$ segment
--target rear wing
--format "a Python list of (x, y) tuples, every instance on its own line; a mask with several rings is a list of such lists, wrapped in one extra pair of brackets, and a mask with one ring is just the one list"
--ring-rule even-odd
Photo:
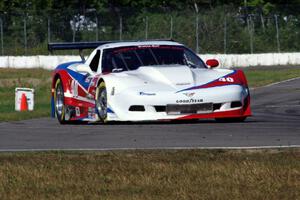
[(97, 48), (97, 47), (108, 43), (112, 43), (112, 41), (100, 41), (98, 42), (73, 42), (55, 43), (48, 43), (48, 51), (51, 53), (56, 50), (79, 50), (79, 54), (82, 60), (85, 61), (84, 56), (82, 52), (82, 50), (87, 49), (93, 49)]
[(54, 43), (48, 43), (48, 51), (51, 53), (56, 50), (79, 50), (79, 53), (82, 60), (84, 61), (84, 57), (82, 53), (82, 50), (87, 49), (94, 49), (102, 45), (110, 43), (123, 42), (132, 42), (151, 41), (174, 41), (171, 39), (153, 39), (151, 40), (138, 40), (120, 41), (105, 41), (87, 42), (72, 42)]
[(101, 45), (109, 43), (113, 43), (113, 41), (101, 41), (97, 42), (74, 42), (56, 43), (49, 43), (48, 46), (48, 51), (53, 52), (55, 50), (75, 50), (94, 49)]

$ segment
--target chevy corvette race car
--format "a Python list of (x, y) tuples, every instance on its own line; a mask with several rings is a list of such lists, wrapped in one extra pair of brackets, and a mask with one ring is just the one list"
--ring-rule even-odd
[(207, 119), (211, 118), (219, 120), (242, 121), (251, 115), (250, 96), (246, 78), (243, 72), (239, 70), (215, 69), (219, 64), (217, 60), (211, 59), (204, 62), (190, 49), (179, 43), (172, 41), (164, 41), (155, 40), (149, 41), (107, 42), (61, 43), (53, 43), (48, 45), (49, 51), (58, 50), (77, 49), (81, 52), (85, 49), (95, 49), (86, 60), (82, 57), (81, 61), (65, 63), (58, 65), (53, 73), (52, 90), (52, 116), (57, 118), (61, 124), (73, 121), (105, 122), (110, 121), (145, 121), (160, 120)]

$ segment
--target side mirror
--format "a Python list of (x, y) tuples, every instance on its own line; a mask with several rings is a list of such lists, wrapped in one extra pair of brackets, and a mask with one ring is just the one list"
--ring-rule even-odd
[(218, 66), (219, 66), (219, 64), (218, 60), (214, 59), (208, 59), (206, 62), (206, 66), (207, 64), (210, 68), (214, 68)]
[(93, 73), (89, 66), (84, 64), (80, 64), (76, 67), (76, 71), (80, 73), (84, 73), (91, 74)]

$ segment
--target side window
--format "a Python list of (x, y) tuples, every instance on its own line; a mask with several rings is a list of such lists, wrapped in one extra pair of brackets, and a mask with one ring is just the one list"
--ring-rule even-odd
[(100, 58), (100, 50), (97, 50), (96, 54), (95, 55), (91, 61), (90, 63), (90, 67), (92, 71), (97, 72), (98, 67)]

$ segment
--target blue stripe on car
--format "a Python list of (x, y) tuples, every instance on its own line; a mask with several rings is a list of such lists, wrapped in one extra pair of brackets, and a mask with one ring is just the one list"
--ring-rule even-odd
[(114, 113), (114, 111), (112, 109), (108, 108), (107, 109), (107, 113)]
[(87, 77), (87, 75), (83, 75), (79, 73), (69, 69), (68, 67), (73, 64), (82, 63), (84, 62), (82, 61), (78, 61), (76, 62), (71, 62), (65, 63), (58, 65), (56, 69), (62, 70), (66, 70), (74, 79), (78, 81), (81, 86), (87, 90), (89, 86), (89, 82), (85, 82), (85, 81)]

